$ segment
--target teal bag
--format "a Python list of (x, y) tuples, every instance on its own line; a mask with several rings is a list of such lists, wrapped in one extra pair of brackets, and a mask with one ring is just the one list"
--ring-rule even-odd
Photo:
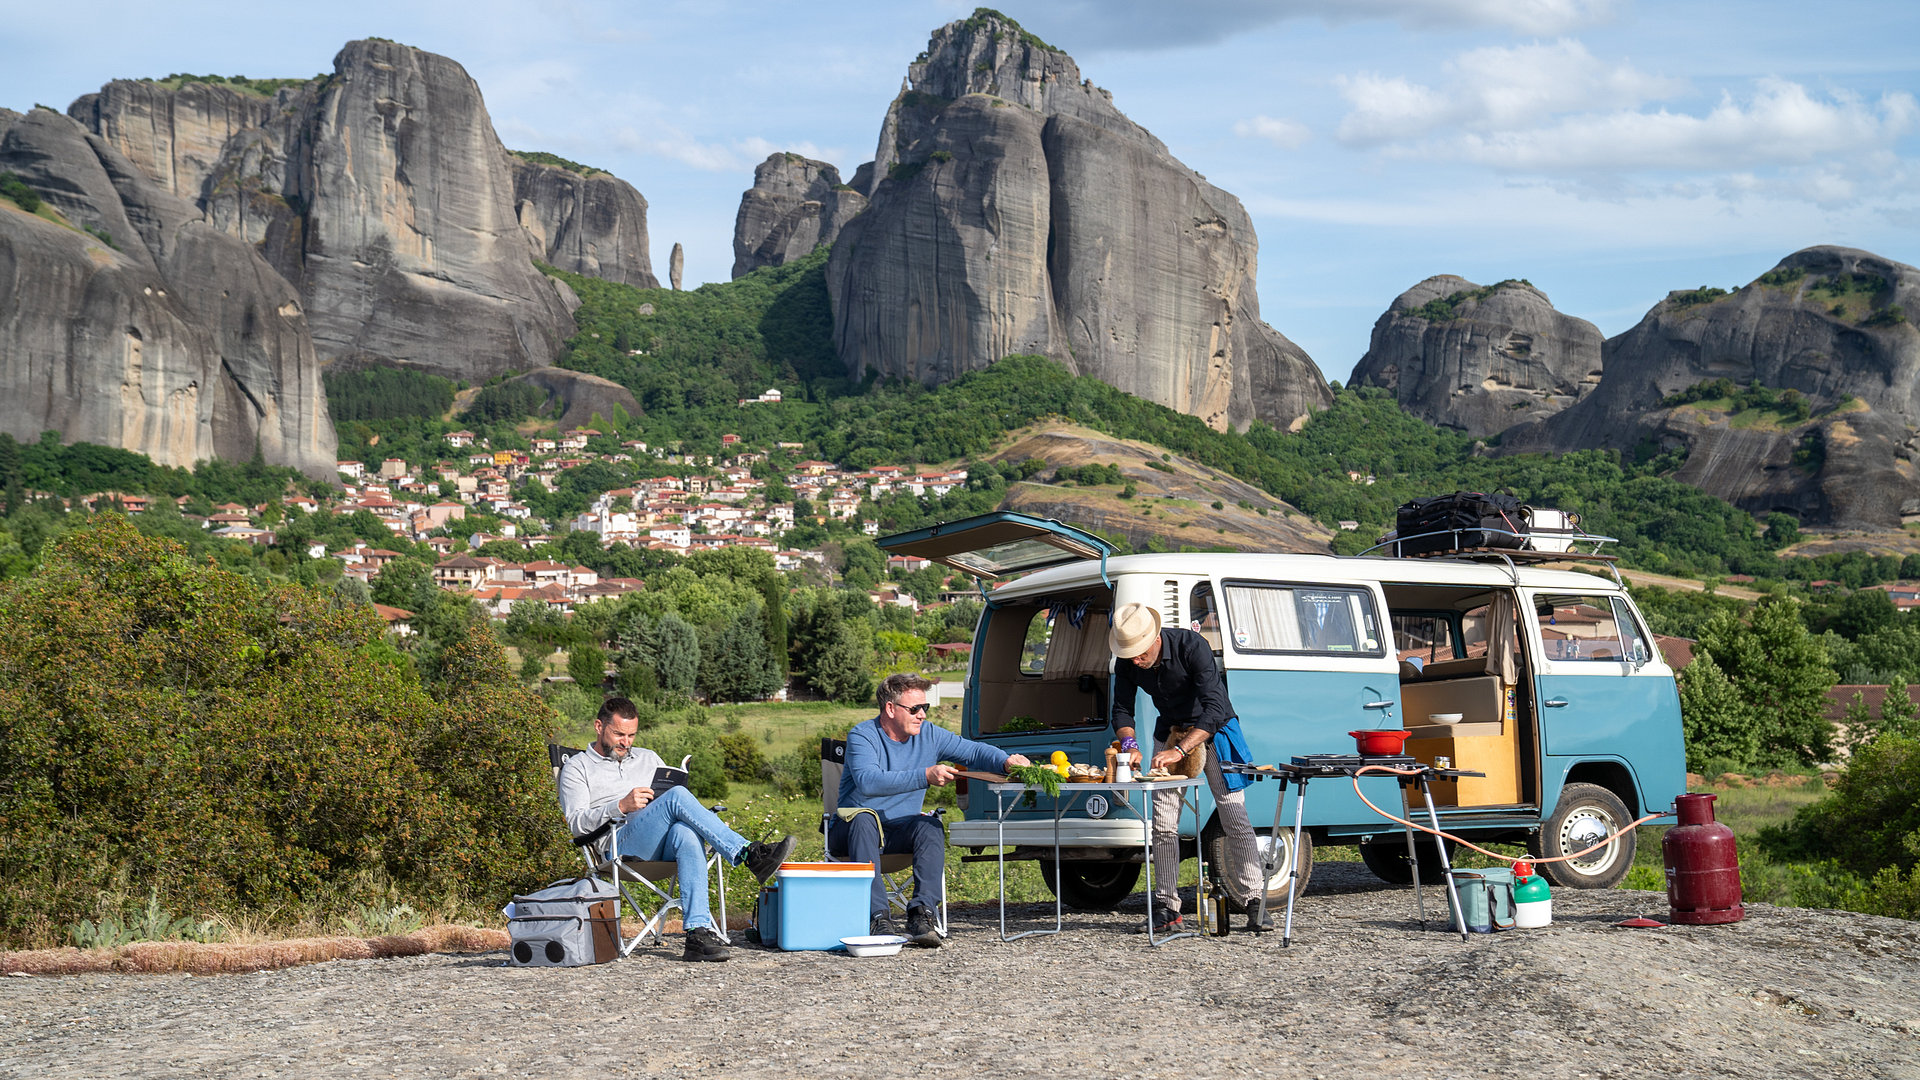
[[(1460, 912), (1466, 929), (1473, 933), (1490, 933), (1514, 928), (1513, 876), (1510, 869), (1491, 868), (1479, 870), (1459, 870), (1453, 874)], [(1450, 893), (1450, 912), (1452, 908), (1452, 897)], [(1447, 929), (1455, 929), (1451, 922)]]
[[(1231, 718), (1213, 735), (1212, 744), (1219, 761), (1241, 764), (1251, 764), (1251, 753), (1237, 715)], [(1223, 772), (1222, 778), (1225, 786), (1229, 792), (1239, 791), (1252, 783), (1252, 777), (1241, 773)]]

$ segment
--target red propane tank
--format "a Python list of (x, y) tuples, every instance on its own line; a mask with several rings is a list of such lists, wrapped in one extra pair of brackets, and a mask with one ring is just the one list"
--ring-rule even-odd
[(1662, 845), (1672, 923), (1686, 924), (1720, 924), (1740, 921), (1744, 917), (1735, 835), (1730, 828), (1715, 821), (1713, 808), (1714, 794), (1682, 794), (1675, 799), (1679, 824), (1666, 832)]

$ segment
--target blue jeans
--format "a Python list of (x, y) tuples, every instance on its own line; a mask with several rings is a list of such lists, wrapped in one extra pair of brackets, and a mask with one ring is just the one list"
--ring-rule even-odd
[(870, 901), (870, 917), (887, 913), (886, 880), (877, 872), (881, 854), (913, 854), (913, 883), (912, 906), (935, 907), (944, 899), (936, 894), (943, 882), (946, 851), (945, 835), (939, 820), (924, 814), (886, 820), (884, 824), (885, 842), (883, 847), (874, 814), (862, 812), (849, 821), (835, 819), (830, 828), (829, 843), (836, 856), (876, 865)]
[(658, 796), (639, 812), (628, 815), (615, 834), (620, 855), (647, 861), (673, 861), (677, 866), (684, 927), (689, 930), (712, 925), (708, 896), (705, 844), (709, 844), (730, 864), (737, 863), (749, 843), (704, 806), (684, 787), (674, 787)]

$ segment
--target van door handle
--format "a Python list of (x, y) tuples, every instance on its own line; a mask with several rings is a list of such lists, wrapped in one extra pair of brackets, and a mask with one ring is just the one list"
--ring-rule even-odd
[(1391, 709), (1396, 703), (1395, 701), (1384, 700), (1365, 703), (1363, 709), (1374, 710), (1378, 710)]
[(1560, 708), (1565, 707), (1570, 703), (1566, 700), (1562, 699), (1549, 699), (1541, 703), (1546, 707), (1551, 708)]

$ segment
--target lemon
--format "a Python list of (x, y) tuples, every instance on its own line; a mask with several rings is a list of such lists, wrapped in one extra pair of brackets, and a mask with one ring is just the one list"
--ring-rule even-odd
[(1050, 759), (1051, 763), (1057, 768), (1064, 767), (1069, 764), (1069, 757), (1063, 750), (1057, 750), (1052, 753)]
[(1064, 761), (1055, 763), (1053, 767), (1060, 777), (1067, 778), (1070, 776), (1070, 765)]

